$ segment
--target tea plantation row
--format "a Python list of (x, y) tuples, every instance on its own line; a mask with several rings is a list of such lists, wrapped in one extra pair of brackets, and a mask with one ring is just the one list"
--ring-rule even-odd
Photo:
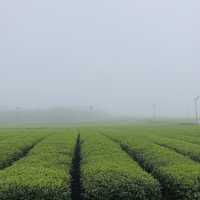
[[(200, 145), (199, 147), (200, 136), (197, 126), (193, 129), (173, 126), (168, 128), (149, 126), (117, 126), (113, 127), (105, 126), (107, 127), (72, 128), (32, 129), (0, 130), (0, 200), (80, 200), (119, 200), (117, 199), (131, 200), (200, 200)], [(74, 195), (74, 193), (79, 193), (79, 195)]]

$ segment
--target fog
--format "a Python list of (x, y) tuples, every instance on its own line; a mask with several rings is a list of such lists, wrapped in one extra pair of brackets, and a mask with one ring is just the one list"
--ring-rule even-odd
[(166, 1), (154, 0), (103, 0), (99, 1), (89, 0), (82, 1), (78, 0), (71, 1), (67, 0), (7, 0), (0, 3), (0, 109), (10, 109), (20, 107), (24, 109), (57, 107), (80, 108), (86, 108), (92, 105), (96, 109), (117, 115), (122, 115), (150, 117), (153, 113), (152, 105), (156, 103), (156, 113), (158, 117), (192, 117), (194, 112), (193, 98), (200, 94), (200, 11), (200, 2), (196, 0), (170, 0)]

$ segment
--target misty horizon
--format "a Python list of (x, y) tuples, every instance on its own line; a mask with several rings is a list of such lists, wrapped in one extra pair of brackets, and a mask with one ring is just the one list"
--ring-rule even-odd
[(194, 97), (200, 95), (200, 88), (199, 84), (200, 78), (200, 61), (199, 57), (200, 45), (199, 11), (200, 5), (199, 1), (190, 1), (182, 0), (162, 2), (158, 0), (148, 1), (116, 1), (112, 0), (96, 2), (91, 0), (81, 1), (66, 1), (40, 0), (28, 1), (23, 0), (17, 1), (10, 1), (0, 2), (0, 92), (1, 96), (0, 105), (0, 110), (14, 110), (18, 107), (25, 109), (45, 109), (58, 107), (71, 108), (82, 108), (86, 109), (93, 105), (95, 110), (121, 116), (150, 117), (154, 114), (153, 105), (156, 105), (156, 117), (171, 117), (194, 118)]

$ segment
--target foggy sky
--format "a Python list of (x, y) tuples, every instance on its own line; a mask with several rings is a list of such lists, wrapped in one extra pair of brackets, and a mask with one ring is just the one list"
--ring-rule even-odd
[(152, 104), (157, 104), (159, 116), (180, 116), (187, 117), (193, 115), (193, 97), (200, 94), (200, 2), (196, 0), (169, 0), (165, 1), (155, 0), (103, 0), (99, 1), (89, 0), (82, 1), (78, 0), (17, 0), (1, 0), (0, 6), (0, 108), (7, 108), (19, 106), (26, 108), (48, 107), (59, 106), (74, 107), (94, 105), (95, 108), (110, 112), (127, 114), (152, 116)]

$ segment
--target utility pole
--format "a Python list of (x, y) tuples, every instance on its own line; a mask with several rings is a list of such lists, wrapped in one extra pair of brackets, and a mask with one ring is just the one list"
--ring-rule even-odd
[(195, 114), (195, 119), (197, 124), (199, 124), (199, 119), (198, 106), (198, 102), (200, 98), (200, 96), (198, 96), (194, 98)]
[(153, 111), (153, 120), (156, 120), (157, 116), (157, 108), (156, 104), (154, 104), (152, 105)]

